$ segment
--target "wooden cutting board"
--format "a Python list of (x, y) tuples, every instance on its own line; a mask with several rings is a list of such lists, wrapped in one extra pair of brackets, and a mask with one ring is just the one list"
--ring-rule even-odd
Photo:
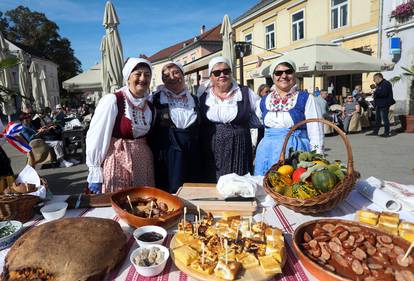
[(68, 208), (71, 209), (76, 208), (76, 204), (80, 199), (78, 208), (91, 208), (106, 207), (111, 206), (111, 203), (110, 198), (112, 194), (113, 193), (105, 193), (103, 194), (77, 194), (71, 195), (65, 200), (68, 204)]
[[(196, 211), (198, 206), (206, 212), (211, 212), (215, 216), (222, 216), (224, 212), (229, 212), (234, 213), (234, 215), (248, 216), (252, 215), (257, 209), (257, 205), (256, 201), (238, 202), (232, 202), (224, 201), (224, 199), (218, 192), (215, 184), (195, 183), (185, 183), (177, 192), (177, 196), (181, 197), (185, 201), (185, 205), (189, 211)], [(215, 198), (219, 198), (219, 200), (210, 201), (206, 200), (191, 200), (198, 198)]]

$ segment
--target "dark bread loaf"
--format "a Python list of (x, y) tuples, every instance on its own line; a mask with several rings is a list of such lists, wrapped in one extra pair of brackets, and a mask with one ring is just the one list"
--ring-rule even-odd
[(11, 248), (6, 257), (1, 280), (6, 281), (35, 280), (72, 281), (88, 281), (104, 279), (105, 275), (123, 261), (126, 254), (126, 237), (118, 223), (108, 219), (86, 218), (67, 218), (43, 224), (27, 232), (18, 239)]

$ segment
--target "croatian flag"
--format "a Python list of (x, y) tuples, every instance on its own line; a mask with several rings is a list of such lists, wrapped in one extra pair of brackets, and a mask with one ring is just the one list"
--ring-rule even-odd
[(18, 123), (10, 122), (6, 127), (3, 132), (4, 133), (0, 133), (0, 137), (5, 137), (6, 139), (11, 145), (24, 154), (26, 154), (32, 150), (32, 149), (27, 143), (20, 135), (20, 134), (22, 130), (23, 129), (22, 124)]

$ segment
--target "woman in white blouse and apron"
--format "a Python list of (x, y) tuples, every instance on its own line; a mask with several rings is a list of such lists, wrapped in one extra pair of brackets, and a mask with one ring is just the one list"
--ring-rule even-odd
[[(306, 93), (297, 91), (296, 86), (295, 63), (286, 59), (279, 59), (272, 64), (270, 68), (274, 83), (271, 92), (267, 95), (261, 98), (259, 105), (256, 110), (257, 116), (262, 119), (265, 127), (265, 135), (257, 147), (255, 163), (254, 175), (264, 175), (279, 159), (283, 143), (288, 132), (293, 125), (305, 119), (314, 118), (321, 118), (320, 110), (315, 101), (313, 96)], [(323, 153), (324, 135), (321, 123), (312, 122), (302, 126), (293, 133), (288, 142), (286, 150), (286, 155), (291, 147), (295, 150), (309, 151), (315, 150), (319, 153)]]
[(151, 97), (152, 103), (157, 113), (154, 125), (149, 138), (149, 143), (153, 152), (154, 157), (155, 179), (156, 187), (163, 189), (171, 193), (176, 193), (179, 187), (185, 182), (198, 182), (200, 169), (200, 160), (198, 131), (199, 127), (198, 108), (198, 101), (192, 97), (185, 84), (184, 76), (184, 72), (181, 64), (174, 62), (168, 62), (162, 69), (162, 80), (164, 85), (159, 86), (157, 90)]
[(255, 106), (258, 96), (247, 87), (240, 87), (232, 77), (232, 71), (230, 62), (225, 57), (215, 57), (209, 63), (209, 67), (210, 85), (200, 97), (200, 108), (201, 118), (200, 137), (202, 145), (203, 177), (203, 181), (210, 182), (217, 182), (220, 176), (231, 173), (235, 173), (239, 175), (243, 175), (251, 171), (252, 167), (252, 147), (249, 123), (250, 117), (255, 111)]
[(153, 112), (152, 105), (147, 101), (152, 72), (151, 62), (141, 58), (129, 58), (125, 64), (122, 72), (125, 85), (113, 94), (105, 95), (100, 101), (96, 109), (89, 128), (86, 139), (86, 163), (89, 167), (88, 186), (91, 192), (96, 193), (114, 192), (122, 189), (145, 185), (154, 186), (153, 159), (151, 151), (147, 144), (146, 137), (151, 127), (153, 119)]

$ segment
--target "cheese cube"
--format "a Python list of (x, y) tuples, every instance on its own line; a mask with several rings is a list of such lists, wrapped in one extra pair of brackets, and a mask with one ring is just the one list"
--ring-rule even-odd
[(271, 275), (277, 274), (282, 272), (279, 262), (278, 262), (271, 256), (261, 256), (263, 257), (259, 257), (259, 259), (260, 265), (265, 274), (273, 274)]

